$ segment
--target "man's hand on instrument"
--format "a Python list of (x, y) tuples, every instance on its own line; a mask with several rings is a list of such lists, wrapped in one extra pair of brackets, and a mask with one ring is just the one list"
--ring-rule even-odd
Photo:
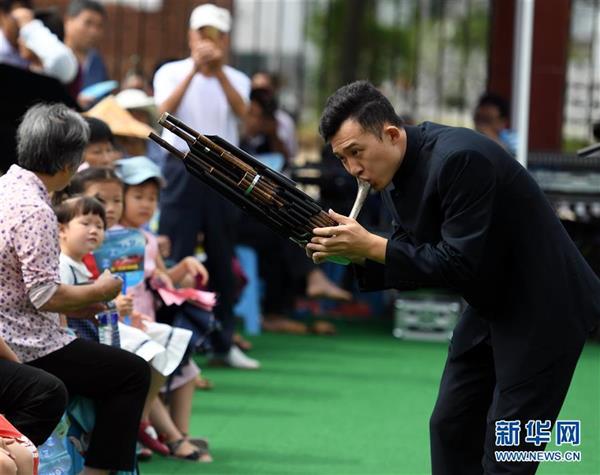
[(333, 227), (314, 228), (313, 232), (314, 236), (311, 241), (306, 247), (307, 255), (312, 258), (315, 263), (320, 263), (332, 256), (343, 256), (355, 263), (363, 263), (367, 256), (371, 240), (373, 235), (360, 225), (356, 220), (334, 212), (330, 209), (329, 214), (340, 225)]

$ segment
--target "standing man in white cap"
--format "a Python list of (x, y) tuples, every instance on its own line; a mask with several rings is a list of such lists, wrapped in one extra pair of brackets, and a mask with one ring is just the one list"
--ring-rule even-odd
[[(190, 17), (188, 41), (191, 54), (189, 58), (165, 64), (157, 72), (154, 79), (155, 99), (160, 113), (170, 112), (203, 134), (218, 135), (234, 145), (239, 143), (239, 122), (246, 113), (251, 81), (245, 74), (225, 64), (227, 56), (228, 34), (231, 28), (231, 15), (227, 10), (208, 3), (195, 8)], [(232, 342), (234, 327), (233, 309), (234, 293), (234, 280), (231, 263), (239, 214), (236, 208), (210, 188), (187, 173), (182, 162), (174, 156), (168, 156), (163, 171), (168, 185), (161, 195), (161, 216), (159, 233), (170, 236), (172, 244), (172, 258), (176, 260), (194, 254), (198, 234), (203, 233), (211, 288), (220, 295), (215, 314), (224, 329), (211, 339), (216, 358), (233, 367), (247, 369), (257, 369), (260, 364), (242, 353)], [(165, 130), (162, 137), (178, 149), (187, 150), (187, 145), (179, 138)]]

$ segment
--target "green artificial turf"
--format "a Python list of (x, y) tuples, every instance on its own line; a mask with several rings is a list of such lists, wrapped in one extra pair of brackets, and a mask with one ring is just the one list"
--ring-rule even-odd
[[(262, 370), (255, 372), (208, 368), (204, 374), (217, 384), (212, 392), (196, 392), (193, 409), (192, 434), (209, 438), (215, 461), (211, 464), (196, 464), (154, 457), (153, 461), (141, 464), (142, 474), (330, 475), (414, 475), (430, 473), (428, 419), (434, 403), (448, 345), (437, 343), (399, 341), (393, 338), (387, 323), (345, 323), (336, 337), (296, 336), (266, 334), (253, 339), (256, 348), (251, 355), (261, 360)], [(600, 346), (590, 344), (585, 349), (561, 415), (562, 419), (581, 419), (582, 425), (582, 462), (569, 464), (545, 463), (538, 474), (600, 474)]]

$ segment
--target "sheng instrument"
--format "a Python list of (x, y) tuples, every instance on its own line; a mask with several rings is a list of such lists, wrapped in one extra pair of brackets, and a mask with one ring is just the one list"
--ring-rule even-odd
[[(189, 147), (189, 152), (182, 152), (153, 132), (148, 137), (175, 156), (182, 160), (188, 172), (210, 186), (245, 211), (277, 232), (303, 247), (311, 240), (313, 228), (337, 226), (337, 222), (330, 217), (315, 200), (297, 188), (294, 182), (282, 174), (270, 168), (252, 156), (218, 136), (206, 136), (196, 131), (169, 113), (164, 113), (159, 120), (159, 124), (186, 142)], [(358, 193), (350, 217), (356, 219), (371, 187), (368, 183), (359, 181)], [(345, 265), (350, 262), (347, 258), (340, 256), (328, 260)]]

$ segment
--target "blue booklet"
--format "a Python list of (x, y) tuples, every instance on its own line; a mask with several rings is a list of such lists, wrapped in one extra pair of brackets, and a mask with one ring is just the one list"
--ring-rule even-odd
[(109, 230), (105, 234), (103, 244), (93, 253), (97, 267), (101, 273), (108, 268), (113, 274), (118, 275), (123, 279), (123, 293), (128, 288), (142, 282), (144, 278), (144, 257), (145, 253), (146, 239), (142, 231), (130, 228)]

